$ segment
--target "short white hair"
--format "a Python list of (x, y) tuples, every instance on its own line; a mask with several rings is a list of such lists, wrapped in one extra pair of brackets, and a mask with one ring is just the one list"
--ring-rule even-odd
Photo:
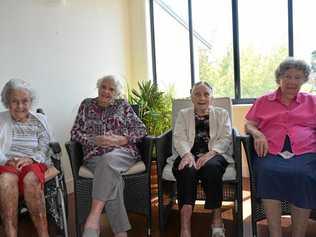
[(112, 81), (114, 85), (115, 93), (114, 98), (116, 99), (122, 97), (123, 93), (123, 86), (121, 81), (117, 76), (111, 75), (107, 75), (103, 77), (99, 79), (98, 78), (97, 84), (97, 88), (100, 89), (101, 84), (105, 81)]
[(28, 92), (28, 93), (30, 97), (32, 105), (36, 98), (36, 95), (33, 89), (29, 83), (23, 80), (19, 79), (10, 79), (4, 86), (1, 93), (1, 100), (6, 109), (7, 108), (9, 107), (11, 92), (14, 90), (19, 90)]

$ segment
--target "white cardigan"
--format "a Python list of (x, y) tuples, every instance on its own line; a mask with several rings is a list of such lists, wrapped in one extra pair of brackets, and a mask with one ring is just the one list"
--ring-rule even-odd
[[(232, 128), (231, 123), (228, 112), (220, 107), (209, 106), (209, 134), (210, 138), (208, 146), (209, 150), (213, 150), (222, 155), (226, 159), (228, 163), (234, 163), (232, 156), (233, 151), (232, 146)], [(173, 135), (173, 141), (174, 147), (180, 157), (183, 157), (185, 154), (190, 152), (194, 144), (195, 136), (195, 125), (194, 108), (190, 107), (179, 111), (175, 124)]]
[[(0, 165), (2, 165), (6, 163), (8, 159), (5, 155), (9, 150), (11, 146), (12, 138), (12, 119), (10, 114), (9, 111), (3, 111), (5, 112), (0, 112)], [(50, 143), (53, 140), (50, 132), (48, 128), (47, 118), (43, 115), (38, 113), (34, 113), (30, 112), (33, 116), (39, 120), (47, 131), (49, 135), (49, 139)]]

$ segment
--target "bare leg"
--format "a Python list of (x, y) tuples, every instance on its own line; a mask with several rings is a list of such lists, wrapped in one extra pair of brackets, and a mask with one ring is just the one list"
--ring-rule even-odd
[(47, 227), (47, 223), (45, 203), (44, 194), (39, 181), (36, 175), (31, 171), (25, 176), (23, 181), (24, 187), (24, 198), (29, 211), (31, 216), (31, 218), (37, 230), (38, 236), (41, 237), (47, 237), (49, 236)]
[(121, 232), (116, 234), (115, 233), (115, 237), (127, 237), (127, 232)]
[(0, 175), (0, 210), (2, 221), (4, 225), (4, 228), (6, 236), (11, 237), (16, 237), (17, 235), (17, 220), (18, 200), (19, 196), (18, 185), (18, 177), (14, 174), (8, 173), (4, 173)]
[(268, 236), (273, 237), (280, 237), (282, 236), (281, 225), (281, 205), (280, 201), (276, 200), (268, 199), (262, 199), (263, 204), (265, 212), (268, 222), (269, 231), (270, 235)]
[(181, 227), (180, 233), (180, 237), (191, 237), (191, 218), (193, 209), (192, 205), (184, 204), (180, 211)]
[(223, 225), (223, 223), (221, 215), (221, 209), (219, 208), (215, 209), (213, 211), (213, 217), (212, 226), (217, 227), (222, 227)]
[(93, 199), (91, 207), (89, 214), (85, 223), (85, 228), (89, 228), (94, 229), (99, 231), (100, 227), (100, 219), (102, 212), (103, 209), (105, 205), (105, 202), (100, 200), (94, 199)]
[(291, 210), (292, 228), (292, 237), (304, 237), (308, 225), (308, 221), (311, 211), (312, 210), (308, 209), (300, 208), (292, 204), (291, 206)]

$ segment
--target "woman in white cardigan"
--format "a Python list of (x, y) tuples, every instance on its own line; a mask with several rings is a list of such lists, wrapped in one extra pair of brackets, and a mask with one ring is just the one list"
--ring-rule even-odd
[(192, 212), (196, 198), (196, 192), (198, 180), (201, 180), (206, 197), (205, 208), (213, 210), (212, 229), (212, 237), (225, 237), (223, 222), (221, 217), (222, 193), (222, 177), (228, 164), (233, 162), (232, 153), (232, 132), (231, 123), (228, 112), (224, 109), (212, 106), (212, 87), (206, 82), (198, 82), (192, 87), (191, 98), (194, 107), (181, 110), (178, 115), (176, 120), (173, 137), (174, 146), (179, 156), (174, 162), (173, 173), (177, 181), (177, 189), (181, 220), (181, 237), (191, 237), (191, 218)]
[(4, 105), (8, 110), (0, 113), (0, 214), (4, 228), (5, 236), (12, 237), (16, 237), (18, 221), (17, 214), (19, 197), (23, 197), (27, 206), (39, 237), (49, 237), (48, 232), (43, 187), (45, 180), (45, 172), (51, 163), (48, 153), (51, 136), (48, 130), (46, 118), (43, 115), (30, 112), (31, 107), (35, 97), (33, 91), (27, 82), (17, 79), (12, 79), (5, 84), (1, 94), (1, 99)]

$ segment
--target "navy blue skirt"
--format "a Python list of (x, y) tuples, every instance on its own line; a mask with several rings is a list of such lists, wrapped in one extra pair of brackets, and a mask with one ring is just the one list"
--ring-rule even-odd
[(274, 155), (268, 154), (265, 158), (254, 157), (254, 166), (256, 177), (257, 190), (256, 191), (256, 197), (266, 199), (285, 200), (293, 204), (298, 207), (310, 209), (316, 209), (316, 153), (306, 153), (306, 154), (295, 156), (289, 159), (285, 159), (278, 155)]

